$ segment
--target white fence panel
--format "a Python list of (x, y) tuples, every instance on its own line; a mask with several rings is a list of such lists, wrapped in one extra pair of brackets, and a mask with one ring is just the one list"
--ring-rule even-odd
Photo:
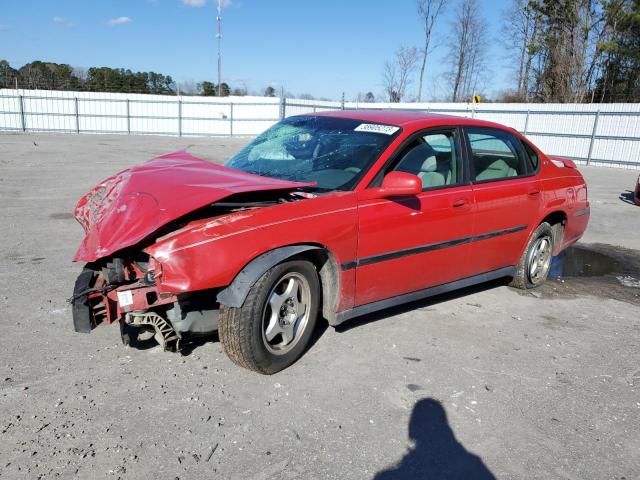
[(550, 154), (564, 156), (575, 159), (579, 161), (586, 160), (589, 153), (589, 139), (569, 137), (564, 137), (560, 139), (547, 135), (528, 134), (527, 137), (544, 152)]
[(578, 162), (629, 168), (640, 168), (640, 104), (482, 104), (478, 105), (454, 103), (362, 103), (262, 97), (219, 97), (151, 95), (138, 94), (0, 89), (0, 131), (28, 132), (32, 131), (199, 136), (257, 135), (281, 119), (292, 116), (339, 109), (412, 110), (481, 119), (507, 125), (523, 133), (546, 153), (570, 157)]

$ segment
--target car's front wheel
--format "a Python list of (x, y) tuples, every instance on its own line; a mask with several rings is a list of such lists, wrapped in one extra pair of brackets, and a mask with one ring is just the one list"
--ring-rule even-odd
[(544, 283), (548, 276), (551, 265), (554, 246), (554, 236), (552, 227), (549, 223), (543, 222), (537, 228), (531, 236), (524, 252), (517, 267), (516, 273), (511, 281), (510, 286), (522, 289), (529, 289), (534, 288)]
[(221, 305), (219, 320), (219, 337), (226, 353), (232, 361), (239, 365), (263, 374), (273, 374), (293, 364), (304, 352), (313, 333), (318, 313), (320, 294), (320, 285), (315, 266), (306, 260), (290, 260), (277, 265), (268, 270), (252, 287), (242, 307), (237, 308)]

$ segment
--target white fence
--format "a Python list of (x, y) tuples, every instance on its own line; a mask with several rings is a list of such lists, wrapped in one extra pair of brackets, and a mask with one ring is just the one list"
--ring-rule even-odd
[(0, 130), (21, 132), (42, 131), (47, 132), (144, 134), (190, 136), (203, 136), (256, 135), (284, 117), (318, 111), (338, 109), (401, 109), (450, 114), (489, 120), (513, 127), (527, 136), (546, 153), (570, 157), (580, 163), (640, 169), (640, 104), (509, 104), (407, 103), (403, 104), (339, 102), (259, 97), (224, 97), (175, 96), (81, 92), (0, 89)]

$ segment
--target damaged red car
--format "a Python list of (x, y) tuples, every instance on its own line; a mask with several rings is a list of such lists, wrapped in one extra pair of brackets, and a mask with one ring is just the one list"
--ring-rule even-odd
[(175, 351), (189, 338), (217, 331), (226, 353), (236, 364), (268, 375), (288, 367), (304, 353), (319, 317), (334, 326), (351, 318), (403, 303), (502, 277), (510, 277), (512, 286), (528, 290), (545, 282), (553, 256), (580, 238), (589, 222), (589, 206), (585, 181), (571, 160), (545, 155), (514, 129), (479, 120), (412, 112), (343, 111), (290, 117), (264, 132), (222, 166), (195, 158), (185, 151), (168, 154), (122, 171), (98, 185), (80, 200), (74, 214), (87, 233), (73, 260), (87, 263), (78, 277), (72, 298), (74, 327), (78, 332), (88, 332), (102, 324), (119, 323), (124, 343), (135, 345), (158, 344)]

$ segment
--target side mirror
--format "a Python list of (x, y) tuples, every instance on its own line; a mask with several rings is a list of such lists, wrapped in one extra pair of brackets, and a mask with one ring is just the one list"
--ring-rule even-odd
[(422, 181), (418, 176), (409, 173), (397, 171), (392, 171), (384, 177), (381, 187), (365, 189), (361, 193), (360, 198), (367, 199), (388, 198), (398, 196), (416, 196), (422, 192)]

